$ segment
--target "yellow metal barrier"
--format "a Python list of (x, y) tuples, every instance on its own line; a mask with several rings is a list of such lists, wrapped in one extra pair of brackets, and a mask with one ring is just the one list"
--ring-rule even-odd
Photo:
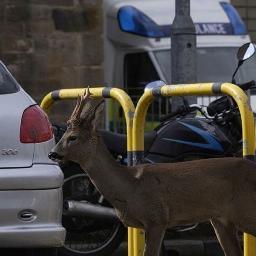
[[(255, 142), (254, 125), (254, 117), (249, 105), (247, 96), (238, 86), (228, 83), (204, 83), (200, 84), (176, 85), (166, 85), (159, 88), (146, 90), (138, 102), (135, 112), (133, 123), (133, 150), (134, 154), (133, 159), (133, 164), (137, 164), (140, 163), (143, 157), (144, 147), (144, 131), (145, 119), (148, 108), (154, 97), (161, 96), (167, 97), (172, 96), (204, 95), (222, 94), (226, 94), (232, 97), (238, 105), (241, 116), (242, 123), (243, 149), (243, 157), (251, 159), (254, 159)], [(133, 256), (142, 256), (144, 248), (144, 235), (142, 230), (133, 229)], [(256, 238), (248, 234), (244, 234), (244, 256), (256, 256)]]
[[(133, 118), (135, 109), (133, 103), (131, 99), (123, 90), (117, 88), (101, 87), (96, 88), (90, 88), (90, 92), (92, 93), (92, 97), (96, 97), (113, 98), (119, 102), (123, 109), (126, 121), (127, 141), (127, 149), (128, 165), (132, 165), (132, 140)], [(79, 96), (84, 94), (86, 88), (81, 88), (79, 89), (65, 89), (53, 91), (47, 94), (44, 98), (41, 103), (41, 107), (49, 114), (50, 109), (54, 103), (59, 100), (64, 100), (75, 99)], [(128, 227), (128, 256), (133, 256), (133, 229)]]

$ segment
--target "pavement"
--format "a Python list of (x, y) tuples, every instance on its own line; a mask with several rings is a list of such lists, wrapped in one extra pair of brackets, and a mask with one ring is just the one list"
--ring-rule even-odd
[[(165, 256), (174, 256), (178, 255), (187, 256), (224, 256), (216, 240), (211, 240), (207, 241), (206, 240), (204, 244), (196, 240), (190, 240), (186, 241), (178, 240), (170, 240), (172, 241), (165, 240), (164, 244), (167, 251), (160, 255)], [(51, 253), (46, 249), (33, 251), (26, 249), (23, 250), (19, 249), (0, 249), (0, 256), (56, 256), (56, 254), (51, 252)], [(128, 254), (127, 242), (123, 242), (120, 246), (114, 253), (108, 256), (127, 256)], [(180, 251), (179, 255), (176, 251)]]
[(120, 245), (120, 247), (110, 256), (127, 256), (128, 254), (127, 242), (125, 242)]

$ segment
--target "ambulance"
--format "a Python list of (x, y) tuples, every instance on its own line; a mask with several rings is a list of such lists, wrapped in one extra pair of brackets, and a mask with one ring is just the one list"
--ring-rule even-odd
[[(104, 0), (103, 8), (104, 12), (104, 73), (105, 85), (119, 87), (125, 89), (135, 102), (143, 92), (145, 85), (150, 82), (156, 80), (162, 80), (168, 84), (171, 84), (171, 41), (170, 37), (171, 25), (175, 16), (175, 0)], [(229, 0), (190, 0), (191, 4), (191, 16), (195, 24), (197, 41), (197, 82), (231, 82), (232, 75), (237, 65), (236, 53), (238, 48), (245, 43), (250, 42), (250, 38), (245, 25), (237, 11)], [(242, 83), (256, 79), (256, 57), (249, 59), (239, 71), (236, 77), (236, 83)], [(152, 110), (159, 113), (151, 116), (154, 118), (159, 114), (168, 112), (168, 101), (160, 100), (159, 102), (152, 105)], [(209, 97), (205, 98), (199, 97), (197, 102), (202, 105), (207, 105), (209, 102)], [(252, 90), (251, 104), (252, 102), (252, 107), (256, 112), (256, 104), (254, 104), (254, 93)]]

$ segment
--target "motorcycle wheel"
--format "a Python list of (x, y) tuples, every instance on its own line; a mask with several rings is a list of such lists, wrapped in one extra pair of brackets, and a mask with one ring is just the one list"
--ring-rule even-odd
[[(63, 215), (62, 223), (66, 229), (67, 233), (64, 247), (58, 249), (58, 256), (110, 256), (119, 246), (124, 239), (126, 233), (127, 233), (126, 229), (121, 222), (116, 220), (109, 222), (102, 221), (90, 218), (80, 217), (72, 217)], [(71, 165), (62, 168), (65, 178), (63, 188), (63, 200), (85, 200), (91, 203), (111, 207), (110, 205), (103, 197), (90, 180), (87, 174), (81, 170), (81, 168), (77, 165), (72, 163)]]

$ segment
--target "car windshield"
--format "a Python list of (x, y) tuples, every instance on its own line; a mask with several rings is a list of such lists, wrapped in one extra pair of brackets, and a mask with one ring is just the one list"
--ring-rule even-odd
[(4, 64), (0, 62), (0, 95), (3, 94), (8, 94), (17, 92), (19, 89), (18, 83), (15, 80), (4, 65)]
[[(236, 55), (238, 48), (228, 47), (208, 48), (197, 48), (197, 82), (230, 82), (232, 78), (232, 75), (237, 65)], [(256, 55), (247, 60), (239, 70), (235, 78), (237, 83), (244, 83), (252, 80), (256, 80)], [(165, 78), (167, 81), (165, 82), (171, 83), (171, 68), (170, 64), (171, 60), (170, 54), (170, 50), (160, 50), (154, 52), (157, 60)]]

